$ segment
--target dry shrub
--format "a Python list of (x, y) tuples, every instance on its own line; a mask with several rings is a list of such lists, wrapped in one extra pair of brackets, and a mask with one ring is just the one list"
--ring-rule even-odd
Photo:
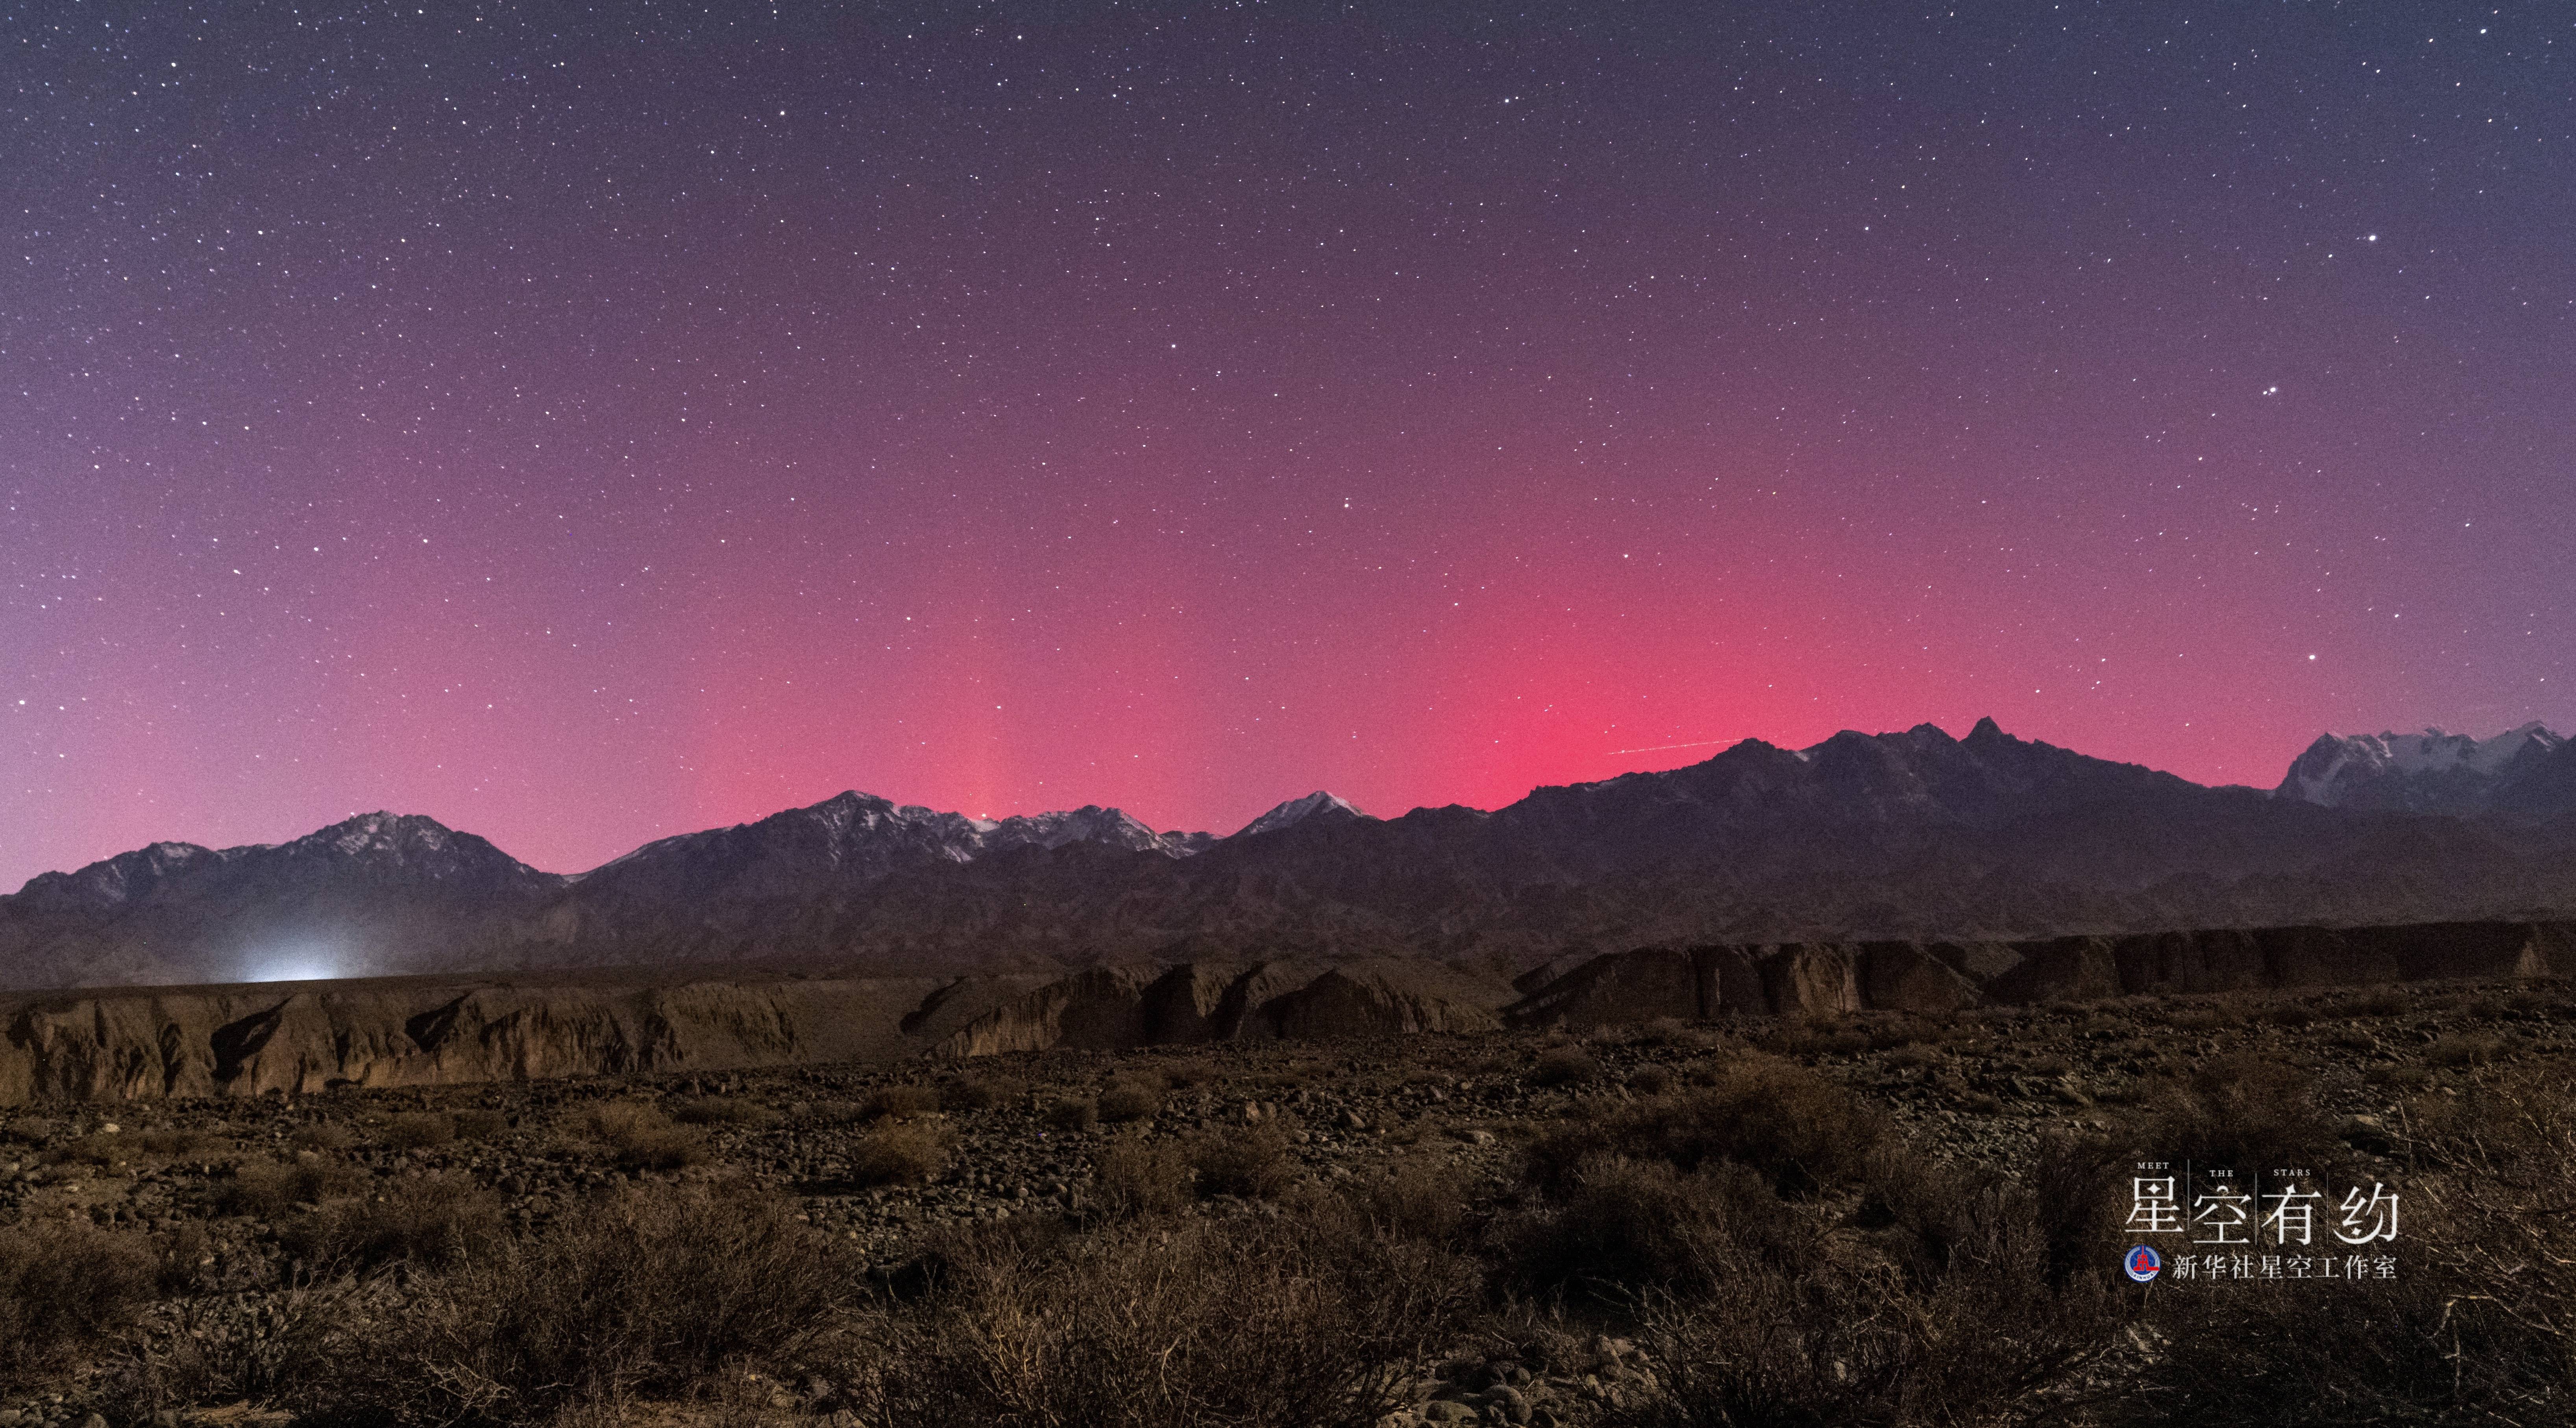
[(1339, 1193), (1362, 1220), (1376, 1231), (1396, 1237), (1446, 1243), (1464, 1228), (1468, 1202), (1458, 1176), (1436, 1165), (1417, 1160), (1404, 1162), (1384, 1177), (1361, 1177), (1340, 1186)]
[(2202, 1064), (2186, 1080), (2151, 1098), (2142, 1121), (2128, 1131), (2142, 1158), (2263, 1173), (2275, 1167), (2302, 1167), (2321, 1172), (2350, 1158), (2315, 1105), (2312, 1078), (2295, 1068), (2241, 1052)]
[(870, 1186), (926, 1183), (943, 1169), (948, 1155), (948, 1139), (943, 1129), (934, 1123), (915, 1120), (888, 1120), (860, 1136), (849, 1157), (850, 1178), (859, 1185)]
[(127, 1138), (119, 1134), (98, 1133), (82, 1137), (54, 1148), (45, 1158), (52, 1163), (104, 1167), (121, 1164), (128, 1160), (136, 1148)]
[(494, 1252), (428, 1276), (382, 1317), (353, 1324), (345, 1368), (337, 1380), (299, 1394), (338, 1421), (407, 1424), (514, 1424), (536, 1422), (569, 1407), (685, 1391), (734, 1356), (778, 1354), (806, 1342), (840, 1296), (849, 1272), (828, 1240), (798, 1223), (776, 1202), (669, 1191), (621, 1193), (523, 1240), (504, 1241)]
[(137, 1237), (106, 1232), (83, 1223), (43, 1222), (0, 1228), (0, 1385), (9, 1385), (100, 1345), (131, 1326), (156, 1287), (156, 1258)]
[(1626, 1038), (1631, 1045), (1650, 1047), (1682, 1046), (1689, 1047), (1704, 1045), (1708, 1038), (1704, 1033), (1693, 1030), (1677, 1017), (1665, 1016), (1656, 1018), (1631, 1030)]
[(698, 1126), (724, 1126), (757, 1129), (777, 1123), (778, 1113), (757, 1102), (725, 1097), (697, 1097), (682, 1102), (672, 1113), (673, 1119), (682, 1124)]
[(872, 1119), (910, 1119), (931, 1115), (939, 1109), (940, 1097), (937, 1091), (929, 1087), (912, 1085), (881, 1087), (867, 1101), (867, 1116)]
[(2377, 1066), (2365, 1073), (2365, 1079), (2373, 1084), (2400, 1091), (2412, 1091), (2420, 1088), (2429, 1082), (2432, 1072), (2420, 1065), (2398, 1063)]
[(1053, 1128), (1066, 1131), (1085, 1131), (1090, 1129), (1100, 1120), (1097, 1102), (1087, 1097), (1065, 1097), (1054, 1101), (1045, 1112), (1045, 1120)]
[(1191, 1187), (1191, 1167), (1176, 1145), (1168, 1141), (1150, 1141), (1133, 1135), (1115, 1138), (1094, 1163), (1093, 1204), (1099, 1213), (1112, 1218), (1133, 1218), (1174, 1213), (1187, 1203)]
[(952, 1259), (920, 1304), (880, 1312), (837, 1373), (866, 1423), (1117, 1424), (1140, 1428), (1361, 1428), (1403, 1403), (1401, 1365), (1411, 1364), (1456, 1332), (1477, 1291), (1472, 1265), (1429, 1246), (1377, 1234), (1337, 1201), (1321, 1200), (1276, 1222), (1247, 1218), (1189, 1223), (1170, 1229), (1122, 1225), (1036, 1255), (1008, 1246), (985, 1257)]
[(356, 1141), (348, 1127), (335, 1122), (312, 1122), (301, 1126), (289, 1136), (289, 1145), (294, 1149), (309, 1150), (322, 1154), (337, 1154), (347, 1151)]
[(2446, 1067), (2460, 1067), (2485, 1064), (2495, 1060), (2504, 1053), (2504, 1041), (2493, 1034), (2478, 1032), (2445, 1034), (2424, 1049), (2424, 1060), (2430, 1065)]
[(214, 1192), (214, 1208), (221, 1214), (274, 1218), (301, 1204), (319, 1204), (323, 1201), (357, 1195), (373, 1185), (373, 1177), (357, 1167), (308, 1152), (289, 1162), (253, 1161), (242, 1164), (230, 1180), (218, 1182)]
[(200, 1159), (217, 1151), (223, 1145), (218, 1137), (199, 1130), (187, 1129), (157, 1129), (131, 1133), (130, 1140), (135, 1151), (175, 1159)]
[(1917, 1043), (1912, 1043), (1898, 1047), (1889, 1054), (1885, 1064), (1892, 1069), (1925, 1069), (1942, 1063), (1946, 1058), (1938, 1048)]
[(403, 1149), (426, 1148), (450, 1144), (457, 1138), (456, 1122), (451, 1115), (435, 1112), (413, 1112), (394, 1116), (384, 1128), (381, 1138), (389, 1146)]
[(1578, 1047), (1566, 1046), (1547, 1050), (1538, 1056), (1529, 1074), (1530, 1083), (1543, 1087), (1558, 1087), (1588, 1082), (1599, 1074), (1601, 1068), (1593, 1058)]
[[(2009, 1181), (1962, 1179), (1910, 1192), (1905, 1198), (1951, 1205), (1937, 1256), (1912, 1247), (1891, 1260), (1832, 1254), (1802, 1215), (1764, 1227), (1783, 1238), (1746, 1237), (1721, 1223), (1701, 1246), (1712, 1294), (1654, 1291), (1643, 1297), (1646, 1360), (1660, 1393), (1614, 1406), (1602, 1421), (1611, 1428), (1691, 1428), (1759, 1424), (1955, 1424), (2026, 1421), (2064, 1410), (2066, 1391), (2121, 1344), (2129, 1308), (2110, 1278), (2116, 1255), (2063, 1282), (2052, 1279), (2034, 1191)], [(1757, 1182), (1738, 1186), (1746, 1196), (1766, 1193)]]
[(584, 1129), (590, 1138), (611, 1152), (620, 1167), (632, 1170), (674, 1170), (699, 1163), (705, 1156), (702, 1142), (696, 1130), (675, 1125), (656, 1108), (634, 1101), (612, 1101), (591, 1108), (584, 1117)]
[(1755, 1044), (1763, 1051), (1782, 1056), (1808, 1056), (1824, 1054), (1853, 1054), (1871, 1049), (1873, 1040), (1869, 1032), (1828, 1017), (1783, 1019), (1764, 1034), (1755, 1038)]
[(1145, 1120), (1156, 1114), (1162, 1107), (1163, 1093), (1146, 1082), (1136, 1079), (1124, 1079), (1114, 1082), (1104, 1089), (1097, 1099), (1099, 1119), (1114, 1124)]
[(154, 1239), (152, 1245), (156, 1286), (164, 1297), (183, 1295), (202, 1288), (208, 1261), (211, 1257), (211, 1240), (202, 1221), (183, 1221), (171, 1231)]
[[(2186, 1421), (2191, 1415), (2284, 1424), (2407, 1423), (2536, 1424), (2576, 1421), (2576, 1196), (2566, 1172), (2576, 1161), (2576, 1066), (2563, 1063), (2525, 1069), (2467, 1087), (2456, 1101), (2435, 1097), (2416, 1124), (2415, 1169), (2400, 1186), (2400, 1238), (2369, 1247), (2398, 1260), (2395, 1277), (2217, 1284), (2165, 1302), (2156, 1322), (2173, 1344), (2156, 1362), (2134, 1421)], [(2341, 1221), (2328, 1207), (2319, 1229)]]
[(508, 1117), (499, 1111), (485, 1108), (468, 1108), (453, 1112), (451, 1117), (457, 1139), (472, 1142), (482, 1142), (497, 1138), (509, 1129)]
[[(293, 1393), (313, 1394), (348, 1370), (346, 1332), (358, 1319), (373, 1282), (343, 1274), (322, 1278), (304, 1274), (261, 1296), (254, 1307), (239, 1305), (222, 1296), (183, 1296), (167, 1306), (167, 1316), (120, 1360), (112, 1361), (98, 1386), (97, 1403), (114, 1422), (141, 1424), (206, 1403), (275, 1402)], [(180, 1421), (221, 1422), (219, 1415), (182, 1417)], [(313, 1422), (351, 1421), (325, 1413), (314, 1415)]]
[(1009, 1077), (960, 1076), (944, 1082), (938, 1090), (942, 1107), (954, 1112), (981, 1111), (1018, 1102), (1026, 1097), (1029, 1088), (1025, 1082)]
[(388, 1182), (383, 1194), (372, 1199), (336, 1201), (283, 1228), (279, 1238), (291, 1254), (311, 1264), (333, 1263), (359, 1270), (400, 1261), (431, 1267), (481, 1253), (500, 1238), (503, 1229), (499, 1200), (462, 1177), (429, 1176)]
[(1540, 1292), (1571, 1292), (1614, 1303), (1625, 1302), (1641, 1289), (1668, 1289), (1694, 1294), (1707, 1290), (1741, 1245), (1781, 1246), (1794, 1241), (1792, 1214), (1757, 1173), (1735, 1164), (1715, 1160), (1686, 1175), (1668, 1164), (1595, 1154), (1565, 1175), (1561, 1199), (1543, 1211), (1502, 1231), (1512, 1276)]
[(1704, 1088), (1644, 1103), (1596, 1108), (1540, 1138), (1527, 1153), (1531, 1178), (1560, 1198), (1585, 1160), (1598, 1154), (1662, 1162), (1686, 1173), (1713, 1159), (1733, 1160), (1759, 1171), (1786, 1194), (1804, 1195), (1823, 1185), (1856, 1177), (1890, 1131), (1884, 1116), (1863, 1107), (1834, 1082), (1786, 1062), (1768, 1058), (1742, 1058), (1715, 1070)]
[(1274, 1122), (1265, 1122), (1213, 1132), (1197, 1141), (1190, 1150), (1190, 1163), (1196, 1174), (1196, 1192), (1203, 1198), (1226, 1195), (1249, 1199), (1268, 1199), (1279, 1193), (1293, 1178), (1296, 1167), (1290, 1156), (1286, 1137)]

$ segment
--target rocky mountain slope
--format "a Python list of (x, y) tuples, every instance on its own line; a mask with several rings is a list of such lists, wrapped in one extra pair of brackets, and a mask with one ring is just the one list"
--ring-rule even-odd
[[(2387, 763), (2399, 776), (2493, 765), (2501, 771), (2475, 814), (2430, 814), (2217, 788), (2012, 737), (1983, 720), (1962, 740), (1929, 725), (1875, 737), (1850, 732), (1797, 752), (1749, 740), (1695, 766), (1548, 789), (1492, 813), (1453, 806), (1379, 820), (1324, 792), (1284, 804), (1229, 838), (1157, 832), (1112, 808), (986, 822), (852, 793), (748, 824), (663, 839), (583, 875), (548, 875), (426, 818), (367, 815), (280, 846), (215, 850), (166, 843), (32, 883), (0, 904), (0, 985), (30, 987), (733, 962), (798, 965), (874, 975), (1062, 971), (1110, 963), (1424, 958), (1515, 974), (1553, 959), (1657, 945), (2010, 939), (2293, 924), (2344, 926), (2576, 914), (2576, 748), (2531, 734), (2500, 762), (2489, 745)], [(2329, 759), (2299, 790), (2376, 787)]]
[(2466, 815), (2499, 808), (2530, 812), (2537, 792), (2539, 811), (2566, 804), (2545, 792), (2552, 781), (2564, 782), (2576, 756), (2562, 754), (2569, 741), (2535, 721), (2482, 741), (2432, 728), (2416, 734), (2323, 735), (2293, 763), (2274, 795), (2331, 807)]

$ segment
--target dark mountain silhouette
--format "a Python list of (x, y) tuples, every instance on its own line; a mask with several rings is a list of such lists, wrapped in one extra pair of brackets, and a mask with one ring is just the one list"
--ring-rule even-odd
[(1696, 766), (1537, 791), (1492, 813), (1453, 806), (1376, 820), (1326, 793), (1290, 801), (1230, 838), (1162, 833), (1101, 807), (987, 822), (852, 793), (744, 825), (663, 839), (580, 876), (547, 875), (427, 818), (369, 815), (278, 846), (214, 850), (164, 843), (31, 883), (0, 903), (0, 984), (23, 987), (254, 978), (282, 958), (343, 975), (729, 962), (823, 965), (908, 973), (1060, 969), (1127, 960), (1426, 957), (1512, 973), (1561, 958), (1652, 945), (2089, 936), (2180, 929), (2564, 916), (2576, 907), (2576, 755), (2563, 743), (2516, 750), (2513, 778), (2471, 816), (2350, 807), (2190, 781), (2006, 735), (1988, 719), (1959, 740), (1930, 725), (1873, 737), (1849, 732), (1802, 751), (1747, 740)]

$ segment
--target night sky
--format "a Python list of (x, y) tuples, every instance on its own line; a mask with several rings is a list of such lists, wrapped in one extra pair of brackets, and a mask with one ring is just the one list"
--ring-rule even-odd
[(1994, 714), (2009, 731), (2214, 782), (2269, 784), (2317, 732), (2576, 720), (2576, 9), (2388, 3), (1540, 5), (496, 6), (28, 3), (0, 18), (0, 886), (158, 839), (275, 842), (366, 808), (428, 813), (551, 870), (582, 869), (652, 838), (859, 790), (982, 815), (1114, 802), (1157, 826), (1230, 830), (1278, 800), (1328, 787), (1378, 814), (1695, 761), (1746, 735), (1784, 743)]

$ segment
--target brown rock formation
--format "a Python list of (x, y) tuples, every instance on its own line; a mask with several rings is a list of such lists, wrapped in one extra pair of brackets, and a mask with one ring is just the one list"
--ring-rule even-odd
[(2292, 927), (2042, 939), (2022, 942), (1820, 944), (1639, 950), (1586, 959), (1544, 980), (1523, 979), (1524, 997), (1503, 1012), (1510, 1024), (1583, 1027), (1735, 1012), (1799, 1015), (1867, 1009), (1936, 1012), (1988, 1002), (2025, 1003), (2096, 1000), (2136, 993), (2180, 994), (2434, 980), (2576, 975), (2576, 924), (2557, 922), (2465, 922), (2358, 928)]
[(2576, 923), (2477, 922), (2348, 929), (2296, 927), (1979, 943), (1893, 942), (1646, 948), (1588, 958), (1520, 987), (1432, 962), (1400, 958), (1123, 964), (1057, 977), (1021, 973), (946, 979), (594, 973), (476, 979), (409, 979), (19, 994), (0, 998), (0, 1102), (304, 1093), (340, 1085), (405, 1086), (1035, 1050), (1472, 1031), (1503, 1025), (1595, 1026), (1735, 1014), (1811, 1015), (1870, 1009), (1939, 1012), (1983, 1002), (2083, 1001), (2122, 995), (2576, 974)]

